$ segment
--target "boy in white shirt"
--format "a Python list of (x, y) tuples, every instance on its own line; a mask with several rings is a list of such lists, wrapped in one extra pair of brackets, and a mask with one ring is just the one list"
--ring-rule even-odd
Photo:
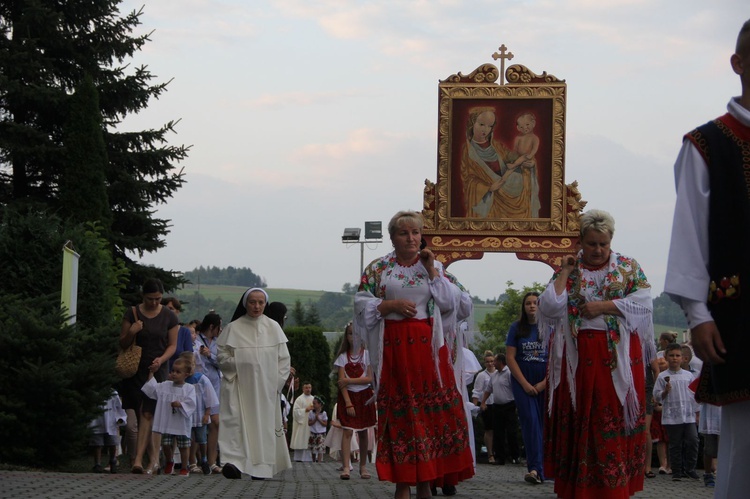
[(194, 386), (184, 381), (192, 372), (190, 363), (182, 358), (178, 358), (173, 364), (169, 376), (169, 380), (158, 384), (150, 371), (148, 380), (141, 389), (150, 398), (157, 400), (152, 431), (160, 436), (164, 454), (168, 460), (164, 470), (165, 474), (171, 474), (174, 470), (174, 462), (169, 460), (174, 455), (173, 443), (176, 439), (180, 454), (181, 462), (185, 463), (180, 471), (180, 476), (189, 476), (187, 465), (191, 443), (192, 415), (196, 408), (197, 403)]
[[(698, 455), (699, 442), (696, 423), (696, 414), (698, 407), (693, 393), (688, 387), (696, 376), (680, 367), (683, 360), (681, 346), (673, 342), (665, 348), (665, 355), (668, 365), (668, 369), (660, 373), (655, 383), (653, 394), (656, 401), (663, 404), (662, 417), (662, 424), (669, 437), (669, 455), (673, 473), (672, 478), (675, 482), (685, 478), (699, 479), (699, 475), (695, 471)], [(683, 459), (683, 446), (684, 450), (684, 462)]]

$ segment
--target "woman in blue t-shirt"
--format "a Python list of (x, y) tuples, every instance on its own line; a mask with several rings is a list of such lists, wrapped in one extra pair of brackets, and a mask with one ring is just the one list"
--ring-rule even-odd
[(520, 320), (511, 325), (506, 342), (506, 351), (507, 363), (512, 375), (511, 385), (518, 412), (526, 454), (528, 472), (524, 480), (535, 485), (543, 482), (543, 426), (546, 382), (547, 352), (539, 339), (536, 314), (539, 292), (529, 292), (523, 297)]

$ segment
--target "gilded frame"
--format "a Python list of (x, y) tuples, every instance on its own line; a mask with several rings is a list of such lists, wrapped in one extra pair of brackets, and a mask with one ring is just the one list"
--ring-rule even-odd
[[(566, 214), (566, 188), (564, 178), (566, 83), (547, 73), (537, 75), (520, 65), (512, 65), (506, 72), (508, 84), (502, 85), (495, 83), (499, 74), (495, 65), (485, 64), (467, 76), (459, 73), (439, 82), (438, 172), (432, 217), (427, 217), (425, 229), (467, 234), (477, 233), (499, 235), (553, 235), (569, 232)], [(505, 213), (498, 195), (493, 209), (483, 216), (470, 208), (481, 194), (465, 186), (472, 185), (471, 177), (465, 173), (469, 168), (461, 165), (471, 164), (468, 154), (469, 115), (479, 109), (493, 108), (497, 120), (492, 131), (494, 140), (512, 158), (515, 136), (521, 133), (515, 130), (517, 121), (522, 114), (533, 113), (537, 121), (533, 132), (538, 138), (538, 148), (534, 157), (538, 190), (538, 203), (529, 202), (538, 208), (537, 216), (493, 216), (492, 213)], [(483, 202), (487, 199), (486, 195), (481, 198)]]

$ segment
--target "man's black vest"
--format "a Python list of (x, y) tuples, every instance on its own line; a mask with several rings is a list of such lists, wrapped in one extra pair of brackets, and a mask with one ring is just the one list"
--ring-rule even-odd
[(711, 282), (707, 295), (708, 305), (727, 351), (725, 364), (715, 366), (704, 364), (696, 397), (700, 401), (720, 405), (750, 399), (750, 290), (742, 288), (750, 282), (750, 155), (750, 128), (743, 125), (732, 116), (727, 114), (694, 130), (685, 137), (696, 146), (708, 165), (710, 185), (709, 218), (709, 275)]

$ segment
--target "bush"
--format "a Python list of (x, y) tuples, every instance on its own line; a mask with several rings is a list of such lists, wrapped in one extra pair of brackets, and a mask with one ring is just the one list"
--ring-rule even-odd
[(332, 363), (329, 345), (320, 327), (313, 326), (285, 327), (285, 332), (288, 339), (288, 347), (291, 357), (291, 363), (296, 371), (296, 375), (300, 380), (300, 387), (295, 396), (301, 394), (301, 382), (310, 381), (313, 387), (313, 395), (321, 396), (325, 402), (325, 408), (331, 420), (332, 404), (330, 386), (330, 375), (332, 367)]

